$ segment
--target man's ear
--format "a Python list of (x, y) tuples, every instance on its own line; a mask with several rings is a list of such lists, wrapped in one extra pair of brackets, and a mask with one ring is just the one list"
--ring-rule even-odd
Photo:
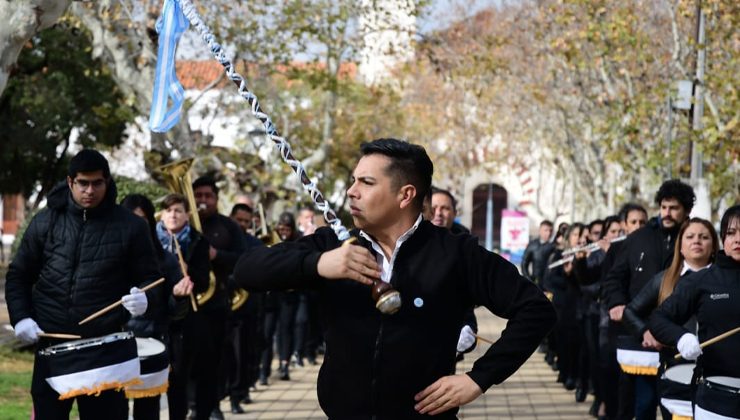
[(399, 205), (401, 209), (403, 209), (411, 205), (412, 205), (417, 193), (416, 189), (412, 184), (408, 184), (401, 187), (399, 191), (399, 195), (400, 201)]
[(70, 190), (73, 188), (73, 179), (71, 177), (67, 176), (66, 179), (68, 186)]

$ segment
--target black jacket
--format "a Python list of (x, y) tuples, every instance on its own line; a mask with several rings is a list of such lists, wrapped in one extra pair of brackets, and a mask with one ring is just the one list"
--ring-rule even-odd
[[(9, 267), (6, 279), (6, 298), (12, 325), (27, 317), (33, 318), (44, 332), (75, 334), (85, 337), (99, 336), (121, 330), (131, 316), (122, 306), (79, 327), (79, 321), (126, 295), (133, 286), (142, 287), (160, 277), (150, 233), (145, 221), (115, 203), (117, 192), (115, 184), (111, 179), (103, 202), (97, 208), (84, 210), (73, 201), (67, 184), (60, 184), (52, 190), (47, 198), (48, 206), (34, 217), (27, 228), (16, 256)], [(146, 294), (150, 302), (156, 301), (161, 288), (155, 288)]]
[[(740, 326), (740, 264), (720, 252), (715, 263), (711, 267), (693, 274), (680, 281), (675, 290), (652, 315), (648, 325), (655, 338), (662, 343), (674, 347), (682, 335), (688, 332), (693, 333), (681, 325), (695, 315), (699, 326), (698, 331), (699, 342), (703, 342)], [(703, 348), (703, 353), (700, 357), (703, 364), (705, 376), (721, 376), (740, 377), (740, 359), (737, 354), (740, 349), (740, 334), (735, 334), (721, 341)]]
[[(516, 268), (499, 256), (481, 248), (471, 235), (455, 235), (424, 220), (415, 232), (398, 250), (390, 283), (401, 293), (403, 304), (399, 313), (383, 316), (374, 306), (369, 287), (350, 280), (325, 280), (317, 274), (317, 264), (322, 252), (337, 248), (342, 244), (328, 227), (294, 242), (250, 250), (240, 260), (235, 270), (236, 281), (244, 288), (259, 290), (313, 287), (320, 289), (326, 329), (326, 355), (318, 378), (318, 397), (322, 408), (330, 418), (353, 418), (402, 419), (425, 418), (414, 411), (414, 395), (442, 377), (454, 373), (456, 346), (465, 315), (473, 305), (484, 305), (496, 315), (510, 319), (500, 339), (474, 365), (468, 375), (484, 390), (505, 380), (525, 362), (556, 321), (553, 307), (537, 287), (519, 275)], [(368, 242), (355, 231), (351, 234), (358, 238), (358, 244), (372, 250)], [(455, 418), (456, 410), (450, 410), (439, 418)]]
[(166, 338), (167, 331), (171, 321), (177, 321), (183, 319), (188, 313), (190, 306), (189, 297), (175, 297), (172, 293), (172, 289), (183, 277), (177, 258), (172, 254), (162, 251), (162, 255), (157, 258), (161, 272), (166, 280), (161, 286), (159, 302), (149, 302), (153, 307), (143, 315), (131, 318), (127, 325), (128, 329), (134, 332), (137, 337), (150, 337), (162, 339)]
[(230, 276), (239, 257), (246, 249), (246, 240), (243, 230), (230, 218), (220, 214), (215, 214), (210, 217), (201, 219), (203, 235), (211, 246), (217, 250), (216, 256), (210, 263), (216, 278), (217, 286), (214, 295), (204, 306), (204, 311), (222, 311), (230, 307)]
[(667, 268), (672, 260), (678, 227), (670, 230), (663, 229), (657, 217), (649, 221), (647, 225), (632, 233), (624, 240), (614, 263), (607, 275), (603, 285), (602, 296), (608, 310), (619, 305), (625, 305), (640, 292), (647, 282), (657, 273)]
[(555, 246), (552, 242), (541, 243), (538, 237), (532, 240), (531, 240), (525, 249), (521, 265), (522, 271), (525, 277), (537, 282), (541, 287), (547, 268), (548, 257), (555, 250)]

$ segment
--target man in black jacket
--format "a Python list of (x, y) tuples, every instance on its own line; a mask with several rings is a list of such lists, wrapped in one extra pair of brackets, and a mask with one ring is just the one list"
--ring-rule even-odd
[[(480, 247), (476, 238), (463, 234), (456, 235), (421, 219), (422, 202), (431, 185), (433, 166), (423, 147), (392, 139), (381, 139), (362, 145), (362, 155), (355, 169), (348, 193), (351, 213), (356, 227), (351, 233), (358, 245), (342, 244), (330, 229), (323, 228), (294, 242), (254, 250), (242, 256), (235, 270), (236, 280), (244, 287), (258, 290), (312, 287), (320, 289), (326, 329), (326, 354), (318, 381), (318, 400), (329, 418), (375, 419), (411, 419), (440, 414), (439, 418), (456, 418), (458, 407), (474, 400), (492, 385), (501, 383), (524, 363), (554, 324), (555, 314), (551, 304), (536, 286), (519, 275), (515, 267), (499, 256)], [(469, 373), (454, 375), (456, 345), (465, 314), (474, 305), (481, 305), (509, 321), (499, 340), (476, 362)], [(368, 286), (375, 280), (389, 282), (402, 296), (403, 304), (397, 313), (388, 316), (376, 310)]]
[(244, 233), (237, 223), (228, 217), (218, 212), (219, 189), (212, 177), (204, 176), (195, 180), (192, 186), (204, 235), (210, 244), (209, 253), (210, 263), (216, 278), (216, 289), (211, 299), (202, 306), (200, 313), (199, 335), (203, 337), (194, 368), (196, 387), (196, 419), (206, 419), (210, 416), (219, 419), (223, 417), (218, 405), (219, 392), (223, 393), (226, 373), (235, 367), (224, 365), (222, 356), (233, 352), (232, 344), (225, 341), (233, 326), (228, 323), (230, 312), (233, 287), (230, 277), (237, 259), (246, 250), (246, 241)]
[(523, 275), (536, 283), (542, 288), (542, 284), (547, 265), (547, 261), (550, 254), (554, 249), (554, 244), (550, 241), (553, 231), (554, 226), (552, 222), (548, 220), (544, 220), (539, 224), (538, 238), (532, 239), (525, 249), (521, 265)]
[[(38, 336), (41, 332), (75, 334), (84, 338), (95, 337), (121, 331), (130, 317), (144, 314), (147, 309), (147, 296), (139, 288), (157, 279), (160, 275), (151, 238), (145, 221), (115, 203), (117, 191), (106, 159), (95, 150), (82, 150), (70, 162), (66, 184), (59, 184), (47, 196), (48, 205), (33, 218), (23, 237), (19, 250), (9, 268), (6, 279), (6, 298), (10, 317), (18, 338), (27, 343), (38, 342), (39, 349), (59, 342)], [(59, 400), (59, 395), (47, 383), (37, 356), (35, 363), (31, 391), (37, 419), (68, 418), (74, 398)], [(127, 401), (123, 392), (111, 390), (92, 396), (76, 397), (81, 419), (127, 419)], [(107, 305), (123, 299), (123, 306), (82, 325), (77, 325), (81, 320)], [(157, 293), (156, 288), (146, 294)]]
[[(654, 275), (668, 267), (672, 260), (676, 238), (681, 225), (688, 217), (695, 201), (695, 197), (692, 187), (678, 180), (669, 180), (662, 184), (655, 196), (655, 203), (660, 206), (660, 215), (627, 237), (620, 249), (615, 262), (606, 276), (603, 286), (602, 295), (610, 317), (613, 322), (621, 322), (625, 305), (635, 296)], [(654, 418), (657, 405), (657, 395), (655, 391), (654, 377), (639, 375), (626, 376), (622, 375), (620, 379), (620, 387), (619, 418), (631, 418), (633, 414), (639, 418)]]

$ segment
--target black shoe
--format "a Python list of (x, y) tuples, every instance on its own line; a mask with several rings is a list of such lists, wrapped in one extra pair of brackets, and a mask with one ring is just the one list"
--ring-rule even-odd
[(259, 382), (259, 384), (263, 386), (267, 386), (268, 385), (268, 381), (266, 376), (260, 375)]
[(594, 399), (594, 400), (589, 410), (589, 414), (590, 416), (598, 418), (598, 411), (601, 404), (601, 403), (598, 399)]
[(316, 366), (318, 364), (315, 357), (308, 357), (307, 360), (310, 366)]
[(251, 404), (253, 401), (249, 395), (246, 395), (240, 402), (240, 403), (245, 404)]
[(210, 420), (225, 420), (223, 414), (219, 408), (215, 408), (211, 413), (209, 419)]
[(565, 376), (562, 372), (558, 374), (556, 382), (559, 383), (565, 383)]
[(238, 401), (231, 401), (231, 413), (234, 414), (242, 414), (246, 412), (241, 408), (241, 407)]
[(564, 386), (566, 390), (574, 390), (576, 387), (576, 380), (573, 378), (567, 378), (564, 383)]
[(279, 379), (285, 381), (290, 380), (289, 373), (289, 365), (290, 364), (281, 362), (279, 366), (279, 372), (280, 374)]
[(586, 389), (582, 387), (578, 387), (575, 392), (575, 398), (576, 402), (580, 403), (585, 401), (587, 396), (587, 391)]

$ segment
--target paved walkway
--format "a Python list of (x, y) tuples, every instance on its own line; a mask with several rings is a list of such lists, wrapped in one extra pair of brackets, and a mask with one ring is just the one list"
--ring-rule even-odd
[[(560, 384), (556, 383), (556, 375), (544, 361), (541, 354), (535, 353), (518, 372), (501, 385), (492, 387), (488, 392), (470, 404), (461, 409), (459, 417), (466, 420), (501, 419), (515, 419), (519, 420), (534, 419), (592, 419), (587, 413), (592, 401), (592, 395), (583, 403), (576, 403), (573, 391), (566, 391)], [(291, 381), (280, 381), (276, 377), (270, 378), (270, 385), (265, 387), (259, 386), (257, 392), (252, 392), (253, 404), (241, 405), (247, 413), (238, 415), (230, 414), (230, 406), (227, 399), (220, 404), (227, 419), (239, 420), (268, 419), (326, 419), (318, 404), (315, 388), (318, 367), (304, 367), (291, 370)], [(476, 313), (479, 324), (479, 333), (482, 337), (494, 340), (498, 338), (505, 325), (505, 320), (493, 316), (486, 309), (478, 309)], [(484, 352), (480, 347), (457, 366), (459, 371), (469, 370), (473, 361)]]

